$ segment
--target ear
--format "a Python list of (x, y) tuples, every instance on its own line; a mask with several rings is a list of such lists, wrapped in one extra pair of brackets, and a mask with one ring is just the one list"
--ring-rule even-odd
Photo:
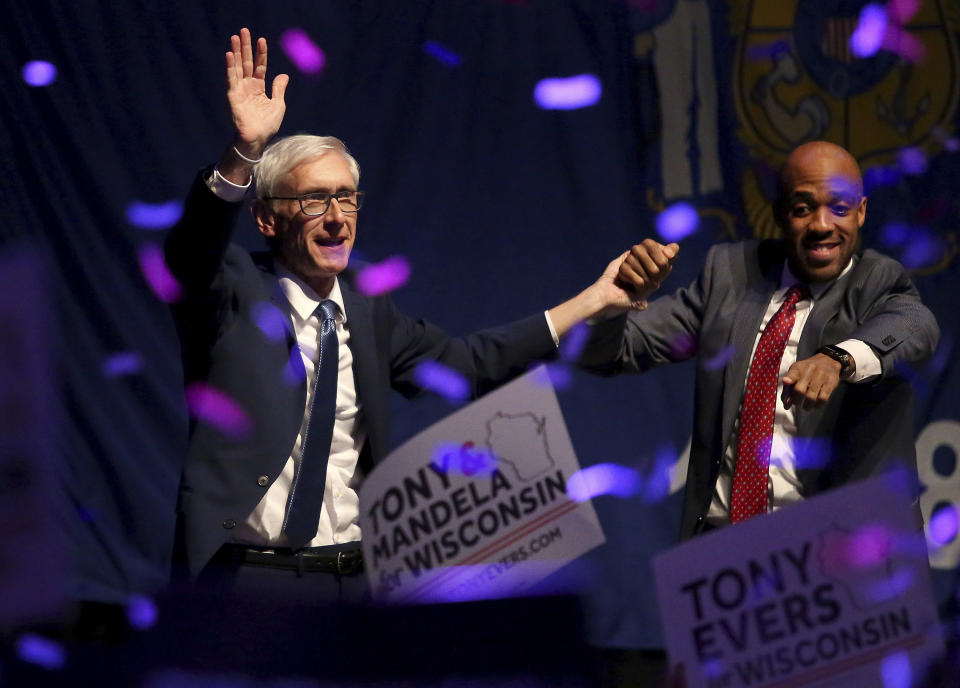
[(867, 197), (863, 195), (857, 209), (857, 216), (858, 228), (863, 226), (865, 221), (867, 202)]
[(258, 199), (251, 204), (250, 210), (259, 231), (265, 236), (271, 238), (275, 237), (277, 233), (276, 223), (278, 217), (265, 201)]

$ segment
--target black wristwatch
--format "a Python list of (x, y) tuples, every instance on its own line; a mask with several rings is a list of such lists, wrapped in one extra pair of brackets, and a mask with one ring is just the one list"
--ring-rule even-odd
[(856, 369), (856, 364), (851, 354), (845, 350), (834, 345), (825, 345), (816, 352), (828, 356), (841, 364), (840, 379), (844, 380), (853, 375)]

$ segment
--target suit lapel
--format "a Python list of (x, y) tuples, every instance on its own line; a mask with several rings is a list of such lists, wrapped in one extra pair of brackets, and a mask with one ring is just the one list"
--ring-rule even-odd
[(779, 287), (783, 264), (782, 252), (776, 251), (767, 251), (762, 244), (757, 251), (757, 259), (747, 256), (748, 285), (732, 325), (730, 341), (734, 348), (733, 358), (724, 370), (722, 422), (721, 453), (731, 434), (740, 404), (753, 346), (759, 328), (772, 295)]
[[(849, 272), (838, 279), (815, 301), (812, 311), (806, 323), (798, 345), (797, 360), (802, 360), (813, 356), (820, 347), (824, 345), (824, 329), (840, 310), (845, 292), (845, 285), (857, 267), (856, 264)], [(807, 410), (800, 408), (795, 409), (795, 416), (798, 436), (807, 436), (810, 428), (818, 427), (821, 418), (828, 407), (823, 407)]]
[(345, 279), (340, 279), (340, 286), (348, 319), (347, 324), (350, 334), (350, 347), (353, 357), (354, 375), (358, 401), (361, 407), (373, 460), (379, 460), (386, 452), (386, 399), (378, 382), (378, 363), (373, 315), (371, 301), (355, 292)]

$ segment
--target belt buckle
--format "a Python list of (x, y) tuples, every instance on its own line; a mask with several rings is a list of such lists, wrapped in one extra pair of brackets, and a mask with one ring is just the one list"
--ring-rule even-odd
[(337, 551), (336, 565), (337, 573), (343, 576), (344, 572), (344, 564), (343, 566), (344, 558), (344, 551)]

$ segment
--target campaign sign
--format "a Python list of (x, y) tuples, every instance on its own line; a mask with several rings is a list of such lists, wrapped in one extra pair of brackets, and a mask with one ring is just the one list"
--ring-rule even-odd
[(554, 392), (544, 368), (538, 368), (435, 424), (391, 453), (365, 480), (360, 490), (362, 542), (370, 586), (376, 601), (403, 603), (455, 601), (518, 595), (585, 552), (605, 542), (598, 518), (590, 502), (575, 502), (566, 495), (567, 480), (580, 469)]
[(697, 537), (654, 558), (654, 566), (663, 628), (671, 663), (682, 662), (690, 688), (784, 688), (796, 686), (857, 686), (914, 685), (923, 675), (928, 664), (942, 652), (942, 641), (932, 591), (925, 544), (907, 499), (898, 492), (894, 478), (878, 477), (818, 496), (767, 515)]

